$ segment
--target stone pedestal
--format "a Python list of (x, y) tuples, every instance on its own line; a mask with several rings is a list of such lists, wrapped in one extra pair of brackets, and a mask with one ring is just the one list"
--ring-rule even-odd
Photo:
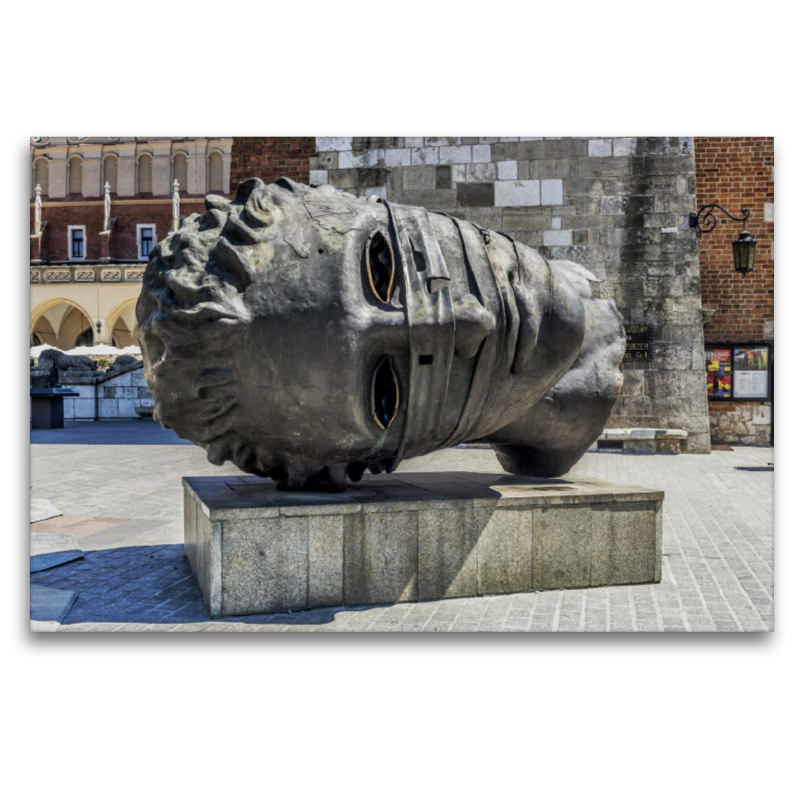
[(367, 477), (341, 494), (279, 493), (269, 480), (250, 477), (184, 478), (186, 553), (211, 617), (259, 614), (289, 609), (404, 602), (567, 588), (657, 582), (661, 579), (662, 492), (567, 475), (558, 479), (538, 480), (501, 473), (408, 473)]

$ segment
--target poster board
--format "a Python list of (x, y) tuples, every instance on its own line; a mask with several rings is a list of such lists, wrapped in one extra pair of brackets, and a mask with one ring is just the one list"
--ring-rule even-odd
[(770, 400), (771, 347), (767, 344), (729, 344), (706, 344), (705, 349), (707, 400)]
[(734, 399), (769, 399), (769, 379), (770, 357), (769, 347), (765, 346), (748, 345), (744, 347), (733, 347), (733, 393)]
[(706, 356), (707, 398), (715, 400), (727, 400), (732, 399), (732, 368), (733, 348), (707, 348), (705, 352)]

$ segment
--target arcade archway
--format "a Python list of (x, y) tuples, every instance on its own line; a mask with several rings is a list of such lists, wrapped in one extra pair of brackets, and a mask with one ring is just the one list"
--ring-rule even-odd
[(94, 338), (92, 319), (83, 308), (70, 301), (58, 297), (37, 307), (31, 315), (30, 342), (32, 346), (38, 343), (52, 346), (64, 351), (83, 344), (92, 345)]
[(138, 344), (138, 325), (135, 313), (137, 298), (132, 298), (121, 303), (108, 314), (108, 323), (111, 330), (111, 337), (113, 345), (120, 348)]

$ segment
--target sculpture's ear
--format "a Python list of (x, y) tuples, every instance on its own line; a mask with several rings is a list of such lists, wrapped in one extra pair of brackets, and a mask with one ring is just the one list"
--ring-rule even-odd
[(265, 186), (262, 180), (256, 177), (253, 177), (241, 182), (238, 184), (233, 202), (238, 203), (245, 203), (257, 187)]
[(232, 246), (225, 238), (219, 238), (209, 254), (211, 260), (207, 266), (207, 272), (214, 275), (221, 280), (233, 286), (239, 294), (243, 293), (252, 282), (251, 268), (247, 261), (236, 247)]
[(282, 177), (275, 180), (272, 184), (292, 192), (296, 192), (301, 186), (287, 177)]
[[(254, 186), (244, 203), (244, 207), (241, 215), (250, 226), (254, 228), (266, 227), (272, 223), (274, 219), (273, 212), (271, 207), (272, 199), (267, 191), (256, 191)], [(258, 179), (252, 179), (258, 181), (263, 188), (264, 184)], [(244, 184), (239, 184), (240, 189)]]

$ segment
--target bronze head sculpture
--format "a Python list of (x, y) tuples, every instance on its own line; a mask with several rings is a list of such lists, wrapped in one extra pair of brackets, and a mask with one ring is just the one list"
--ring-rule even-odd
[(233, 200), (209, 195), (205, 214), (189, 216), (152, 251), (137, 308), (146, 379), (153, 392), (156, 420), (205, 448), (212, 463), (234, 462), (243, 471), (274, 479), (278, 489), (345, 489), (347, 478), (358, 482), (367, 468), (374, 473), (394, 470), (401, 460), (465, 442), (491, 442), (504, 469), (517, 474), (547, 477), (564, 474), (598, 437), (620, 390), (624, 339), (620, 316), (611, 301), (592, 298), (592, 274), (575, 263), (548, 260), (505, 234), (484, 230), (460, 219), (419, 208), (362, 200), (328, 186), (310, 187), (282, 178), (269, 185), (254, 177), (239, 184)]

